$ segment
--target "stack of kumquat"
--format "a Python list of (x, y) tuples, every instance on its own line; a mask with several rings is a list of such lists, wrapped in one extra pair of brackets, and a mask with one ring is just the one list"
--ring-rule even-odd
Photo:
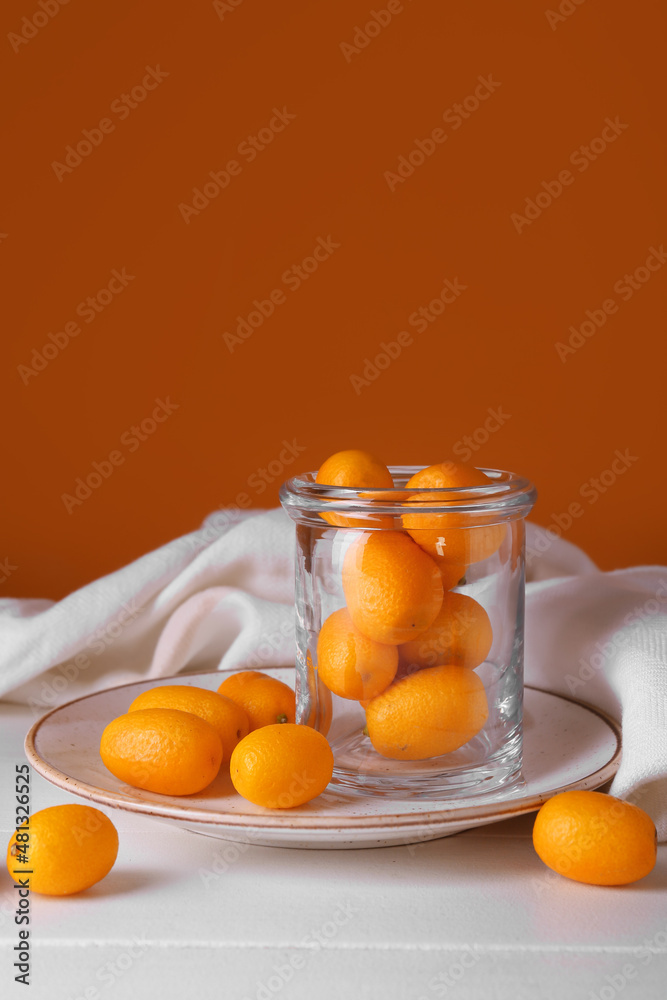
[[(471, 563), (486, 559), (500, 547), (507, 531), (504, 523), (464, 527), (459, 514), (420, 514), (419, 507), (433, 501), (433, 489), (478, 487), (491, 482), (483, 472), (454, 462), (444, 462), (419, 471), (404, 486), (420, 492), (411, 495), (411, 509), (402, 516), (403, 530), (360, 531), (347, 548), (342, 567), (342, 584), (347, 606), (333, 612), (323, 623), (317, 642), (317, 670), (322, 682), (337, 696), (360, 701), (365, 708), (368, 735), (375, 750), (387, 758), (409, 760), (432, 758), (452, 751), (468, 743), (484, 726), (489, 713), (485, 689), (475, 670), (487, 659), (494, 637), (486, 609), (471, 597), (453, 591)], [(392, 489), (394, 484), (388, 468), (367, 452), (352, 450), (334, 454), (319, 468), (317, 483), (359, 489)], [(331, 525), (346, 528), (362, 526), (344, 515), (324, 513), (322, 517)]]

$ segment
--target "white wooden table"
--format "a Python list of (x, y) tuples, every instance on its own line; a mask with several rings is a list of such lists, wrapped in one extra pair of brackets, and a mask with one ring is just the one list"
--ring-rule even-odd
[[(583, 886), (549, 873), (532, 850), (531, 815), (416, 846), (350, 851), (307, 851), (241, 846), (192, 834), (134, 814), (109, 810), (120, 836), (119, 858), (107, 879), (82, 895), (63, 899), (31, 895), (31, 987), (14, 983), (16, 893), (5, 869), (0, 874), (0, 998), (115, 1000), (122, 998), (253, 1000), (358, 1000), (435, 1000), (440, 996), (486, 1000), (615, 1000), (663, 1000), (667, 995), (667, 845), (661, 847), (655, 872), (632, 887), (604, 888)], [(23, 737), (34, 719), (30, 711), (0, 703), (0, 829), (6, 845), (14, 825), (14, 765), (24, 762)], [(32, 774), (32, 810), (76, 800)]]

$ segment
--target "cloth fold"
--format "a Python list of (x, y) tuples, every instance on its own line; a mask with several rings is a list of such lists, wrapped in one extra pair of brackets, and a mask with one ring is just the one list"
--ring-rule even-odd
[[(56, 705), (94, 691), (135, 680), (163, 677), (182, 672), (251, 668), (294, 663), (294, 524), (281, 510), (214, 513), (197, 532), (181, 537), (58, 601), (0, 599), (0, 698), (30, 705), (37, 716)], [(577, 547), (538, 526), (527, 524), (525, 681), (594, 704), (623, 722), (623, 760), (610, 791), (637, 803), (654, 817), (660, 841), (667, 839), (667, 567), (641, 567), (604, 573)]]

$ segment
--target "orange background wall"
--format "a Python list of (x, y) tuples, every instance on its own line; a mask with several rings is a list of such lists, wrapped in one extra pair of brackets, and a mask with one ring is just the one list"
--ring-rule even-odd
[[(390, 463), (431, 463), (465, 451), (464, 436), (483, 441), (489, 407), (508, 416), (469, 457), (473, 463), (514, 469), (533, 478), (541, 494), (533, 518), (546, 526), (576, 502), (582, 511), (565, 534), (607, 568), (667, 560), (663, 497), (653, 488), (664, 447), (664, 293), (667, 270), (656, 256), (626, 284), (666, 237), (664, 127), (658, 110), (664, 83), (665, 6), (659, 0), (587, 2), (524, 0), (517, 4), (392, 0), (389, 23), (356, 33), (377, 14), (387, 21), (387, 0), (240, 0), (178, 4), (69, 2), (37, 29), (22, 20), (42, 10), (36, 0), (9, 0), (2, 7), (2, 89), (12, 95), (4, 125), (5, 202), (0, 221), (6, 340), (1, 391), (5, 412), (3, 596), (58, 597), (198, 525), (207, 513), (246, 494), (253, 506), (274, 506), (280, 481), (344, 447), (368, 447)], [(244, 341), (224, 337), (276, 288), (273, 313)], [(410, 315), (440, 295), (445, 278), (462, 291), (421, 331)], [(401, 354), (373, 379), (364, 376), (365, 363), (405, 330)], [(194, 194), (234, 160), (226, 188), (190, 214)], [(587, 318), (586, 309), (606, 321), (567, 355), (557, 350)], [(64, 501), (97, 462), (108, 474), (82, 503)], [(92, 315), (84, 300), (107, 287), (114, 269), (132, 276)], [(294, 270), (321, 239), (331, 249), (303, 281)], [(151, 424), (156, 398), (177, 405), (162, 423)], [(78, 161), (65, 149), (84, 140), (83, 129), (96, 141)], [(261, 151), (246, 143), (274, 120)], [(616, 450), (631, 456), (593, 484), (614, 462)], [(302, 450), (288, 465), (283, 440)]]

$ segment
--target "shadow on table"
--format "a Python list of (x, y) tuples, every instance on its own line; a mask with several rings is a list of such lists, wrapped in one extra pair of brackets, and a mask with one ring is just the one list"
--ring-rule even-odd
[(182, 877), (182, 873), (175, 871), (171, 873), (162, 869), (151, 870), (121, 867), (113, 870), (104, 880), (87, 890), (85, 894), (87, 898), (101, 898), (117, 896), (126, 896), (133, 893), (140, 893), (147, 889), (165, 885), (177, 881)]
[[(238, 863), (250, 866), (258, 878), (275, 876), (277, 870), (295, 888), (303, 881), (305, 887), (314, 874), (319, 878), (328, 876), (340, 885), (342, 879), (357, 887), (364, 884), (377, 886), (378, 878), (389, 878), (415, 887), (441, 884), (449, 889), (469, 886), (471, 876), (482, 882), (516, 884), (523, 882), (531, 884), (547, 878), (564, 887), (599, 892), (647, 893), (663, 891), (667, 886), (667, 854), (663, 851), (653, 871), (641, 881), (626, 886), (608, 887), (587, 886), (556, 875), (543, 864), (534, 851), (531, 834), (533, 815), (508, 821), (504, 834), (487, 827), (431, 841), (390, 847), (341, 850), (297, 850), (263, 847), (251, 847)], [(506, 824), (493, 824), (496, 829)]]

